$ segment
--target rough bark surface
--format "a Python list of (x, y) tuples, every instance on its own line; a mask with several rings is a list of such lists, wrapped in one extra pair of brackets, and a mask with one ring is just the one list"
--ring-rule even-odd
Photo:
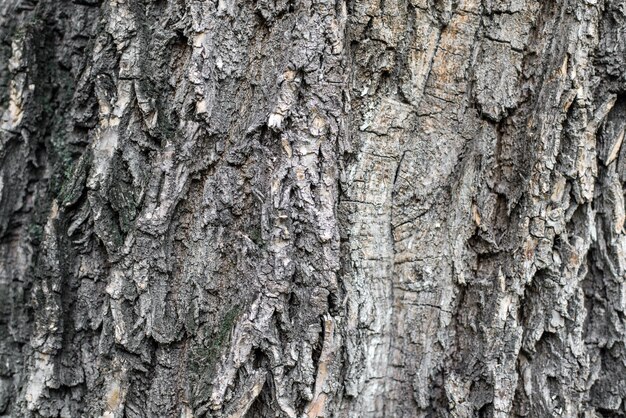
[(465, 417), (554, 416), (596, 418), (626, 415), (626, 249), (624, 189), (626, 181), (626, 2), (617, 0), (3, 0), (0, 7), (0, 415), (10, 417)]

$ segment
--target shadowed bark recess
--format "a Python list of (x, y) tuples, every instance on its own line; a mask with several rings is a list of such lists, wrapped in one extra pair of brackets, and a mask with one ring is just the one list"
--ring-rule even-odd
[(3, 0), (0, 9), (0, 417), (309, 417), (613, 417), (626, 415), (626, 248), (624, 188), (626, 181), (626, 3), (615, 0), (332, 0)]

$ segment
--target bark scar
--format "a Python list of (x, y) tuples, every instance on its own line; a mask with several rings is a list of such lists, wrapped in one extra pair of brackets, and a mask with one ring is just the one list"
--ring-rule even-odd
[(334, 336), (334, 320), (328, 313), (324, 317), (324, 336), (323, 340), (322, 351), (320, 355), (315, 385), (313, 398), (308, 404), (305, 409), (306, 417), (313, 418), (324, 416), (324, 409), (327, 398), (327, 394), (323, 392), (324, 386), (328, 377), (328, 368), (333, 358), (335, 349)]

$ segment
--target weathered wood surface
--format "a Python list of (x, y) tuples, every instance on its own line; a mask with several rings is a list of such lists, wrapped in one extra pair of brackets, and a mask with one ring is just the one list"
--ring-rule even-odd
[(0, 9), (0, 415), (14, 417), (510, 417), (610, 417), (626, 415), (626, 253), (624, 186), (626, 179), (626, 2), (594, 0), (333, 0), (3, 0)]

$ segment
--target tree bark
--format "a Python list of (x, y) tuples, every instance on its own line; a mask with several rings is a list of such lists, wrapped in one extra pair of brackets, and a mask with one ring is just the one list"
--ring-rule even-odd
[(626, 126), (626, 3), (616, 0), (236, 0), (3, 0), (0, 9), (0, 415), (10, 417), (546, 417), (553, 416), (594, 418), (626, 415), (626, 252), (625, 216), (626, 148), (622, 147)]

